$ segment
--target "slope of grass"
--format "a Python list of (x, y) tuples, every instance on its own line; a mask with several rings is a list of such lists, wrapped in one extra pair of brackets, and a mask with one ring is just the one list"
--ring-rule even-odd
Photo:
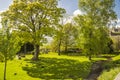
[[(120, 71), (120, 55), (116, 56), (112, 58), (113, 60), (109, 62), (104, 64), (104, 69), (103, 73), (99, 76), (98, 80), (114, 80), (117, 75)], [(106, 78), (106, 76), (107, 76), (107, 77)]]

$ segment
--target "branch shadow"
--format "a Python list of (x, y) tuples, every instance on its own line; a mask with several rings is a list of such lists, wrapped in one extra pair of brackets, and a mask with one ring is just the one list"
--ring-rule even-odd
[[(46, 58), (40, 57), (42, 58), (38, 61), (35, 61), (27, 60), (28, 65), (27, 65), (23, 67), (22, 66), (23, 70), (27, 71), (27, 74), (32, 77), (43, 79), (47, 80), (50, 79), (75, 79), (73, 80), (78, 79), (85, 79), (88, 75), (90, 71), (90, 69), (91, 63), (86, 61), (87, 62), (81, 62), (73, 60), (65, 59), (50, 58)], [(32, 66), (29, 66), (29, 64), (32, 64)]]

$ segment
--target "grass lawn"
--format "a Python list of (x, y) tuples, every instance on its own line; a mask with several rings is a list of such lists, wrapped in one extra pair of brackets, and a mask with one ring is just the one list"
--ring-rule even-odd
[(114, 80), (117, 75), (120, 71), (120, 55), (116, 56), (112, 58), (114, 60), (105, 64), (104, 65), (105, 70), (103, 72), (99, 77), (98, 80)]
[[(64, 80), (62, 79), (73, 80), (83, 80), (87, 76), (90, 71), (91, 64), (92, 64), (88, 59), (87, 57), (83, 56), (69, 56), (63, 55), (59, 56), (55, 53), (51, 53), (49, 54), (44, 54), (40, 55), (40, 60), (38, 61), (32, 61), (30, 60), (32, 56), (31, 55), (27, 55), (24, 59), (23, 57), (22, 60), (15, 59), (11, 61), (8, 61), (7, 68), (7, 80), (47, 80), (52, 79), (54, 80), (59, 79)], [(3, 75), (4, 63), (0, 63), (0, 80), (3, 80)], [(93, 60), (100, 60), (103, 58), (93, 58)]]
[[(36, 78), (34, 78), (32, 77), (27, 74), (27, 72), (22, 69), (22, 67), (28, 65), (26, 64), (28, 63), (23, 60), (19, 60), (15, 59), (11, 61), (8, 61), (7, 68), (7, 80), (40, 80)], [(3, 75), (4, 63), (0, 63), (0, 80), (3, 80)], [(32, 66), (32, 64), (29, 64), (29, 66)]]

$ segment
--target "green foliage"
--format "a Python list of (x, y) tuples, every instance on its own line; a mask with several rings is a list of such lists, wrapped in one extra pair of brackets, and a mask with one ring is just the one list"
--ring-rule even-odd
[(53, 49), (58, 51), (59, 47), (59, 44), (62, 44), (60, 46), (61, 50), (67, 52), (67, 48), (72, 47), (76, 47), (77, 43), (76, 44), (76, 39), (78, 34), (76, 26), (75, 26), (71, 23), (65, 23), (67, 24), (62, 25), (64, 24), (59, 25), (56, 30), (55, 35), (53, 38), (54, 39), (52, 43), (51, 44), (53, 48)]
[(45, 36), (51, 36), (53, 34), (52, 31), (54, 28), (58, 23), (60, 17), (62, 17), (62, 15), (65, 11), (64, 9), (60, 8), (57, 7), (57, 2), (59, 1), (55, 0), (33, 0), (35, 1), (31, 0), (14, 0), (13, 3), (14, 4), (11, 4), (8, 10), (2, 13), (2, 19), (7, 18), (13, 26), (11, 27), (14, 29), (19, 30), (17, 31), (21, 33), (21, 36), (25, 42), (31, 42), (35, 47), (35, 55), (37, 59), (38, 57), (39, 49), (39, 45), (43, 45), (41, 44), (47, 41), (43, 41), (45, 40)]
[(76, 47), (76, 39), (78, 34), (76, 26), (73, 25), (75, 24), (70, 23), (66, 23), (63, 27), (64, 36), (63, 37), (63, 47), (64, 45), (66, 49), (69, 47)]
[(12, 32), (10, 34), (10, 28), (8, 27), (3, 26), (2, 31), (1, 29), (0, 40), (0, 57), (2, 58), (0, 58), (3, 62), (6, 58), (8, 60), (9, 59), (13, 59), (18, 51), (19, 51), (20, 48), (19, 43), (19, 37), (17, 36)]
[(113, 11), (114, 1), (114, 0), (110, 1), (112, 0), (105, 0), (107, 1), (103, 0), (101, 1), (95, 0), (79, 0), (79, 4), (80, 10), (81, 10), (85, 13), (83, 15), (79, 15), (79, 16), (75, 18), (75, 20), (77, 24), (80, 28), (78, 28), (80, 32), (78, 41), (85, 52), (89, 57), (90, 57), (95, 54), (95, 55), (99, 53), (105, 53), (109, 52), (108, 44), (110, 41), (109, 34), (107, 26), (110, 21), (116, 18), (115, 12)]

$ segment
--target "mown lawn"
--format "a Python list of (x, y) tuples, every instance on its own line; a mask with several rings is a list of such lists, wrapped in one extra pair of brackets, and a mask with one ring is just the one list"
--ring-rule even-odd
[[(23, 58), (20, 60), (19, 60), (15, 58), (14, 60), (10, 61), (8, 61), (7, 70), (7, 80), (47, 80), (52, 79), (54, 80), (59, 79), (64, 80), (62, 79), (73, 80), (82, 80), (86, 78), (90, 71), (90, 69), (92, 62), (89, 61), (87, 57), (83, 56), (69, 56), (63, 55), (59, 56), (55, 53), (51, 53), (49, 54), (44, 54), (40, 55), (39, 60), (40, 61), (32, 61), (30, 60), (32, 56), (33, 55), (28, 55), (24, 58)], [(0, 80), (3, 80), (3, 71), (4, 63), (0, 62)], [(100, 60), (103, 58), (94, 58), (94, 60)]]
[(117, 75), (120, 71), (120, 55), (119, 55), (117, 56), (116, 56), (112, 58), (113, 60), (109, 62), (104, 64), (104, 70), (99, 77), (98, 80), (114, 80)]
[[(36, 78), (34, 78), (32, 77), (27, 74), (27, 72), (22, 69), (22, 67), (28, 65), (26, 64), (28, 63), (23, 60), (19, 60), (15, 59), (11, 61), (8, 61), (7, 68), (7, 80), (40, 80)], [(0, 80), (3, 80), (3, 75), (4, 63), (0, 63)], [(29, 64), (29, 66), (32, 66), (32, 64)]]

